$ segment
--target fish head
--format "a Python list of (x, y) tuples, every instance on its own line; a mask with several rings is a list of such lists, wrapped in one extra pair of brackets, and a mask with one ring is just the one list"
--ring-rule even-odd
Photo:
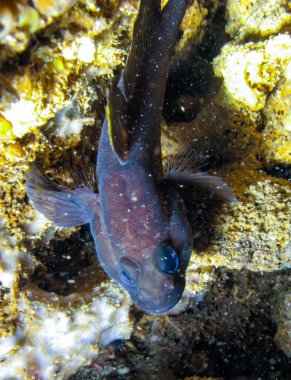
[[(133, 250), (128, 249), (126, 254), (119, 259), (117, 273), (115, 273), (115, 278), (129, 293), (134, 303), (143, 310), (152, 314), (163, 314), (169, 312), (179, 301), (182, 295), (185, 285), (185, 273), (192, 250), (192, 232), (187, 217), (183, 201), (173, 189), (168, 188), (160, 199), (161, 206), (160, 210), (157, 206), (157, 212), (164, 209), (164, 218), (156, 218), (166, 220), (159, 227), (155, 226), (155, 230), (152, 230), (152, 240), (147, 236), (147, 245), (142, 248), (143, 244), (140, 240), (138, 244), (141, 248)], [(155, 238), (158, 234), (159, 239)], [(139, 240), (138, 235), (135, 239)], [(156, 233), (159, 228), (159, 234)]]

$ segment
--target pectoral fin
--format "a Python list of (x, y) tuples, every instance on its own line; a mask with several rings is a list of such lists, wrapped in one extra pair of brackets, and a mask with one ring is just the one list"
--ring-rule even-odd
[(173, 182), (181, 186), (185, 185), (192, 186), (195, 190), (208, 198), (208, 199), (221, 202), (225, 202), (236, 203), (237, 200), (231, 187), (219, 177), (210, 175), (206, 172), (200, 171), (201, 165), (202, 167), (205, 161), (201, 154), (194, 153), (193, 150), (188, 149), (182, 153), (177, 155), (175, 159), (171, 161), (166, 175), (165, 180)]
[(85, 186), (80, 187), (73, 190), (63, 189), (43, 175), (35, 166), (32, 171), (26, 175), (26, 188), (29, 199), (33, 202), (34, 208), (59, 227), (73, 227), (88, 223), (91, 221), (92, 213), (98, 202), (98, 195), (89, 188)]
[(128, 134), (127, 103), (121, 91), (118, 87), (113, 87), (110, 91), (108, 97), (106, 109), (106, 114), (108, 122), (108, 130), (110, 142), (113, 151), (115, 155), (121, 164), (125, 164), (128, 158), (129, 142)]

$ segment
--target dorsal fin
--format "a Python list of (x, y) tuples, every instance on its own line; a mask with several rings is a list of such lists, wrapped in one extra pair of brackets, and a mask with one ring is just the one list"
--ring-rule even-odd
[(127, 100), (132, 96), (140, 67), (140, 64), (144, 57), (149, 47), (153, 35), (156, 31), (158, 26), (161, 14), (161, 7), (160, 0), (141, 0), (138, 16), (134, 26), (132, 43), (130, 51), (124, 71), (118, 85), (125, 96)]
[(127, 160), (129, 147), (128, 136), (127, 107), (127, 103), (121, 91), (118, 87), (114, 86), (110, 89), (107, 99), (106, 114), (108, 122), (108, 130), (111, 147), (115, 155), (121, 164), (125, 164)]

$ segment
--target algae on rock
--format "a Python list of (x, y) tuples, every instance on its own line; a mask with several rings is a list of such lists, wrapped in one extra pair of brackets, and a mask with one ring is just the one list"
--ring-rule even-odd
[(232, 38), (236, 38), (240, 41), (247, 39), (256, 39), (258, 38), (263, 39), (272, 35), (274, 35), (291, 27), (291, 8), (289, 0), (270, 0), (266, 1), (262, 0), (253, 1), (245, 0), (229, 0), (227, 10), (227, 19), (226, 32), (229, 33)]
[[(65, 17), (56, 18), (49, 16), (42, 30), (34, 38), (28, 29), (22, 44), (18, 42), (19, 29), (9, 31), (2, 44), (10, 38), (11, 44), (3, 45), (1, 73), (0, 132), (0, 174), (1, 188), (0, 192), (1, 230), (0, 244), (1, 248), (0, 267), (1, 295), (0, 336), (1, 377), (22, 379), (34, 376), (49, 379), (55, 376), (62, 378), (71, 374), (82, 364), (87, 364), (96, 357), (100, 346), (113, 339), (128, 337), (131, 329), (128, 317), (128, 297), (107, 280), (103, 287), (104, 275), (100, 270), (91, 268), (93, 276), (89, 273), (79, 286), (75, 276), (84, 269), (80, 259), (78, 268), (67, 278), (60, 262), (65, 261), (69, 267), (71, 259), (68, 251), (58, 255), (58, 273), (53, 274), (51, 260), (53, 248), (45, 248), (48, 242), (65, 241), (76, 229), (58, 232), (28, 204), (25, 191), (24, 176), (31, 162), (37, 159), (45, 170), (56, 175), (55, 168), (60, 169), (59, 180), (67, 182), (73, 181), (72, 174), (66, 165), (70, 162), (72, 167), (90, 161), (95, 154), (103, 115), (103, 99), (113, 71), (121, 66), (124, 60), (133, 18), (137, 11), (133, 4), (124, 2), (96, 6), (94, 1), (78, 1)], [(94, 249), (89, 243), (79, 255), (88, 257), (94, 254)], [(19, 56), (30, 40), (31, 44), (23, 55)], [(84, 151), (88, 152), (88, 160), (83, 161)], [(64, 289), (72, 294), (63, 294)]]
[[(24, 175), (32, 161), (37, 160), (49, 176), (68, 186), (75, 180), (68, 166), (74, 168), (94, 162), (104, 111), (105, 92), (111, 80), (124, 63), (130, 42), (134, 17), (137, 13), (138, 1), (103, 1), (79, 0), (66, 12), (66, 17), (44, 16), (44, 12), (33, 13), (35, 25), (17, 26), (6, 35), (1, 55), (0, 150), (0, 209), (2, 221), (0, 229), (1, 256), (0, 260), (1, 302), (0, 325), (0, 367), (7, 378), (64, 378), (75, 372), (79, 366), (88, 364), (99, 355), (91, 369), (111, 367), (108, 372), (118, 369), (120, 376), (126, 375), (128, 362), (138, 371), (146, 363), (145, 356), (155, 358), (151, 365), (147, 364), (147, 376), (155, 376), (157, 368), (162, 368), (160, 358), (166, 353), (165, 375), (176, 376), (180, 359), (186, 370), (178, 375), (182, 378), (188, 374), (221, 377), (215, 359), (221, 354), (232, 355), (228, 350), (235, 341), (237, 352), (243, 351), (246, 342), (248, 358), (252, 359), (250, 340), (255, 347), (257, 361), (261, 347), (253, 337), (268, 343), (276, 358), (284, 364), (284, 354), (275, 347), (273, 330), (267, 327), (275, 321), (279, 325), (275, 340), (287, 355), (290, 351), (290, 326), (286, 309), (290, 256), (286, 253), (290, 247), (290, 183), (284, 178), (275, 178), (268, 172), (276, 165), (290, 166), (290, 76), (291, 38), (285, 31), (290, 23), (290, 6), (283, 0), (264, 2), (228, 1), (226, 31), (233, 40), (228, 43), (221, 23), (224, 1), (192, 1), (182, 25), (183, 33), (174, 61), (182, 66), (185, 55), (198, 58), (202, 66), (189, 65), (194, 88), (206, 78), (209, 84), (187, 98), (189, 107), (197, 107), (190, 122), (162, 122), (163, 157), (173, 156), (188, 142), (210, 157), (209, 168), (225, 179), (234, 189), (239, 204), (207, 209), (199, 203), (193, 214), (194, 248), (186, 278), (187, 286), (181, 303), (170, 316), (152, 317), (139, 313), (133, 306), (130, 310), (128, 296), (108, 279), (96, 262), (94, 247), (87, 228), (57, 230), (33, 209), (25, 195)], [(130, 339), (122, 359), (114, 352), (111, 365), (106, 355), (112, 351), (100, 347), (112, 340), (128, 338), (133, 328), (134, 340), (140, 344), (136, 349)], [(212, 72), (211, 61), (219, 46), (220, 52), (213, 62), (214, 72), (221, 79), (222, 85)], [(241, 355), (236, 368), (247, 366)], [(201, 347), (207, 347), (207, 355), (202, 352)], [(221, 361), (226, 368), (232, 364)], [(16, 3), (28, 5), (25, 0)]]

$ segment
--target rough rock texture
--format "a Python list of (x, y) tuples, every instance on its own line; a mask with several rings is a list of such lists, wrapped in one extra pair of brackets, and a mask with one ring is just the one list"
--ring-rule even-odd
[[(56, 178), (56, 166), (60, 180), (69, 183), (73, 181), (71, 167), (75, 171), (95, 160), (98, 138), (103, 116), (105, 90), (113, 73), (124, 61), (136, 5), (128, 3), (78, 1), (65, 17), (56, 18), (52, 15), (46, 28), (33, 35), (28, 29), (25, 36), (29, 44), (25, 51), (20, 45), (8, 47), (3, 41), (1, 69), (0, 136), (0, 178), (1, 182), (0, 199), (1, 222), (0, 233), (0, 279), (1, 283), (0, 346), (1, 367), (0, 378), (30, 379), (34, 376), (42, 379), (63, 378), (76, 371), (79, 366), (86, 364), (96, 357), (101, 346), (117, 338), (128, 338), (132, 328), (128, 316), (129, 299), (115, 284), (111, 284), (96, 262), (94, 245), (86, 228), (59, 232), (28, 204), (24, 184), (24, 175), (32, 161), (36, 160)], [(84, 273), (86, 280), (81, 279)]]
[(224, 100), (228, 107), (241, 112), (247, 112), (252, 119), (256, 120), (259, 116), (261, 111), (264, 119), (263, 143), (265, 146), (262, 152), (266, 167), (272, 167), (273, 163), (287, 166), (291, 164), (290, 144), (291, 132), (290, 116), (291, 96), (291, 37), (287, 34), (279, 34), (260, 42), (251, 42), (241, 45), (234, 41), (224, 47), (221, 53), (214, 61), (214, 68), (217, 75), (223, 79), (223, 85), (226, 96)]
[(287, 379), (290, 372), (291, 333), (290, 320), (290, 159), (290, 81), (291, 41), (288, 31), (290, 24), (290, 4), (282, 0), (249, 2), (245, 1), (192, 1), (182, 25), (183, 33), (177, 47), (170, 74), (165, 98), (162, 144), (165, 161), (189, 143), (208, 157), (207, 170), (218, 173), (233, 187), (239, 202), (235, 205), (209, 205), (200, 197), (193, 199), (193, 189), (184, 189), (190, 219), (193, 227), (194, 243), (185, 293), (179, 305), (170, 315), (157, 317), (148, 315), (131, 306), (128, 296), (104, 274), (96, 259), (94, 245), (87, 227), (58, 231), (29, 205), (25, 191), (24, 176), (31, 162), (36, 160), (49, 176), (68, 186), (74, 182), (74, 172), (84, 166), (89, 174), (96, 158), (97, 144), (104, 114), (105, 91), (113, 77), (118, 74), (126, 58), (138, 4), (136, 0), (104, 1), (83, 0), (68, 2), (16, 0), (0, 4), (0, 215), (0, 378), (7, 379), (98, 379), (102, 378), (155, 379)]
[(229, 270), (224, 267), (215, 272), (215, 280), (211, 284), (202, 301), (196, 304), (192, 303), (184, 312), (161, 317), (154, 317), (147, 315), (142, 315), (134, 309), (132, 313), (135, 318), (135, 328), (129, 342), (119, 342), (119, 347), (107, 347), (92, 365), (81, 369), (69, 380), (118, 378), (125, 379), (183, 379), (193, 375), (224, 379), (276, 378), (283, 379), (288, 379), (289, 370), (287, 357), (276, 345), (273, 338), (276, 330), (275, 324), (271, 317), (273, 306), (272, 296), (288, 288), (288, 273), (283, 271), (265, 274), (246, 270)]
[(236, 37), (240, 40), (260, 38), (265, 38), (290, 28), (291, 22), (291, 9), (290, 2), (285, 0), (272, 0), (266, 1), (260, 0), (256, 1), (240, 0), (229, 0), (228, 3), (226, 32), (229, 33), (232, 38)]

